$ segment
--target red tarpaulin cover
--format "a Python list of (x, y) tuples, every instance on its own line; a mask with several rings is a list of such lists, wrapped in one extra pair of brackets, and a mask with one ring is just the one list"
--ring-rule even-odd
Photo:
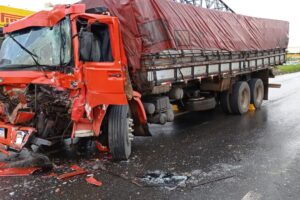
[(108, 8), (114, 16), (118, 17), (121, 23), (123, 40), (129, 63), (135, 69), (140, 69), (140, 59), (143, 54), (154, 53), (169, 49), (186, 50), (198, 49), (202, 50), (237, 51), (264, 50), (279, 48), (286, 49), (288, 44), (289, 23), (285, 21), (274, 20), (257, 18), (224, 12), (206, 9), (184, 4), (176, 3), (169, 0), (82, 0), (81, 2), (86, 4), (87, 8), (90, 8), (103, 6)]

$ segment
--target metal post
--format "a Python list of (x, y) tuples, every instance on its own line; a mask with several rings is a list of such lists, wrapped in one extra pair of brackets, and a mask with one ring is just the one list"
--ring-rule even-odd
[(205, 8), (228, 12), (235, 13), (227, 4), (222, 1), (224, 0), (172, 0), (179, 3), (189, 4)]

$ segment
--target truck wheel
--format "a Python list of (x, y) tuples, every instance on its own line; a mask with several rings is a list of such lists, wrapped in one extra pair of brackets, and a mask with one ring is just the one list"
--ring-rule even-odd
[(231, 98), (231, 108), (233, 113), (235, 114), (239, 114), (241, 115), (247, 113), (249, 108), (251, 97), (250, 90), (249, 86), (247, 82), (237, 82), (237, 83), (233, 85), (233, 88)]
[(130, 118), (129, 113), (129, 106), (127, 105), (118, 106), (120, 105), (116, 106), (112, 106), (109, 113), (108, 120), (108, 139), (110, 152), (112, 156), (113, 159), (118, 161), (123, 160), (127, 160), (129, 157), (131, 153), (131, 142), (133, 138), (133, 133), (132, 135), (133, 129), (133, 120)]
[(225, 91), (221, 93), (220, 98), (220, 104), (223, 111), (224, 112), (227, 114), (231, 114), (232, 113), (231, 104), (230, 106), (230, 101), (231, 95), (229, 91)]
[(255, 108), (260, 109), (263, 102), (264, 96), (264, 85), (262, 80), (260, 79), (252, 79), (248, 82), (249, 84), (249, 85), (251, 93), (251, 103), (254, 104)]

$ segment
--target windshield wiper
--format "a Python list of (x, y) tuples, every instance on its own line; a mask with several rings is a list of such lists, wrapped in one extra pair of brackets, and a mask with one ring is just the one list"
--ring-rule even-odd
[(36, 58), (38, 58), (38, 56), (29, 50), (25, 47), (19, 42), (10, 34), (7, 35), (23, 50), (29, 54), (35, 63), (37, 67), (37, 69), (41, 70), (44, 74), (46, 78), (47, 76), (47, 75), (44, 70), (43, 68), (44, 67), (40, 65)]
[(41, 66), (40, 65), (37, 60), (38, 59), (35, 59), (39, 57), (37, 55), (33, 53), (25, 47), (19, 42), (10, 34), (7, 35), (23, 50), (30, 55), (37, 66)]
[(36, 65), (30, 65), (14, 64), (10, 64), (6, 65), (2, 65), (0, 68), (0, 71), (13, 70), (11, 71), (20, 70), (24, 70), (35, 69), (39, 69), (43, 68), (43, 73), (44, 71), (44, 67), (47, 70), (51, 71), (55, 71), (56, 70), (56, 66), (44, 65), (34, 66)]

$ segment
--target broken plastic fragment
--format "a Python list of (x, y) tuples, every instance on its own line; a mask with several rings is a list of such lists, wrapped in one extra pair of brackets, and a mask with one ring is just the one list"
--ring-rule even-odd
[(0, 176), (28, 176), (32, 174), (41, 168), (31, 167), (33, 168), (10, 168), (0, 169)]
[(159, 171), (155, 171), (153, 172), (149, 172), (142, 177), (141, 176), (141, 181), (145, 183), (146, 185), (158, 187), (164, 187), (169, 189), (172, 190), (185, 184), (188, 178), (187, 176), (170, 173), (166, 172)]
[(89, 177), (85, 179), (87, 180), (86, 181), (90, 184), (94, 185), (98, 187), (102, 186), (104, 184), (102, 182), (97, 180), (93, 177)]
[(57, 174), (53, 172), (51, 172), (51, 173), (45, 176), (46, 177), (57, 177)]
[(84, 169), (79, 167), (80, 166), (74, 165), (70, 167), (70, 168), (75, 171), (67, 173), (61, 175), (57, 177), (60, 180), (70, 178), (76, 176), (87, 173), (88, 172)]
[(100, 142), (96, 141), (96, 145), (97, 149), (101, 152), (108, 152), (109, 151), (107, 146), (103, 146)]

